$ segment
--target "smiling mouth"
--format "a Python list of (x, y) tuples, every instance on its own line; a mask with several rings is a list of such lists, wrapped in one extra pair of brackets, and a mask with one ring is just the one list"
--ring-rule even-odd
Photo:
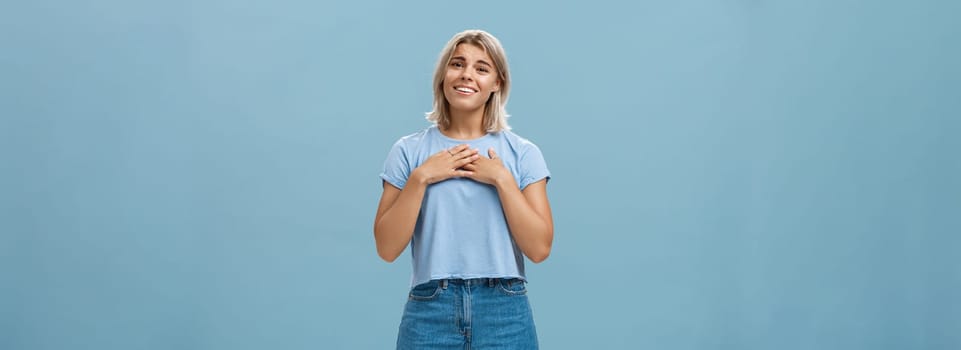
[(465, 94), (472, 94), (477, 92), (477, 91), (471, 88), (467, 87), (455, 87), (454, 90), (460, 93)]

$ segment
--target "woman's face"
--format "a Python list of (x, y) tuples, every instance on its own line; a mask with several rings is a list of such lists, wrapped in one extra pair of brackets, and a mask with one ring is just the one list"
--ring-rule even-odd
[(481, 47), (471, 44), (458, 44), (448, 64), (445, 78), (443, 82), (443, 91), (452, 111), (463, 112), (474, 112), (483, 108), (490, 97), (491, 93), (499, 90), (499, 84), (498, 75), (491, 58)]

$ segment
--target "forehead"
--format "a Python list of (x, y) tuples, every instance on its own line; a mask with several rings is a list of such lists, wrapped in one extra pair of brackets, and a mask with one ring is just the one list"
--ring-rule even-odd
[(466, 59), (471, 61), (482, 60), (488, 62), (492, 62), (490, 55), (481, 47), (477, 45), (469, 43), (461, 43), (456, 46), (451, 57), (454, 58), (458, 57), (462, 57)]

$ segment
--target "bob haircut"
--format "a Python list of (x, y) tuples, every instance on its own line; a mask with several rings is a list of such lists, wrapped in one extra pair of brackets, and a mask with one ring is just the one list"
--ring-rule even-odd
[(509, 69), (506, 54), (499, 40), (484, 30), (466, 30), (454, 35), (445, 46), (440, 55), (433, 77), (433, 110), (427, 114), (426, 118), (442, 128), (450, 127), (451, 120), (449, 103), (444, 95), (443, 84), (451, 57), (459, 44), (470, 44), (480, 47), (491, 57), (500, 85), (499, 91), (492, 92), (485, 105), (484, 110), (483, 127), (487, 133), (492, 133), (510, 130), (507, 120), (508, 116), (505, 107), (509, 96), (510, 80)]

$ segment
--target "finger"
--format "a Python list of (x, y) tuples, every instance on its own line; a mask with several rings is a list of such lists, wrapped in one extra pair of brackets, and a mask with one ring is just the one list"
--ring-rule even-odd
[(453, 176), (460, 177), (466, 177), (474, 175), (472, 171), (460, 170), (455, 170), (455, 175)]
[(464, 158), (457, 160), (454, 164), (459, 168), (465, 165), (473, 163), (475, 161), (481, 157), (475, 153), (474, 155)]
[(469, 146), (465, 144), (462, 144), (458, 145), (448, 149), (451, 154), (454, 155), (455, 155), (461, 152), (465, 149), (467, 149), (470, 147)]
[(444, 177), (445, 180), (450, 178), (463, 176), (462, 174), (463, 170), (458, 168), (457, 169), (453, 168), (449, 168), (447, 172)]
[(489, 157), (492, 159), (497, 159), (498, 157), (493, 147), (490, 147), (488, 151)]
[(459, 159), (469, 157), (473, 155), (478, 153), (477, 149), (465, 148), (454, 154), (455, 158)]
[(435, 154), (435, 156), (441, 157), (439, 156), (455, 157), (463, 148), (468, 146), (466, 144), (462, 144), (456, 146), (444, 149)]

